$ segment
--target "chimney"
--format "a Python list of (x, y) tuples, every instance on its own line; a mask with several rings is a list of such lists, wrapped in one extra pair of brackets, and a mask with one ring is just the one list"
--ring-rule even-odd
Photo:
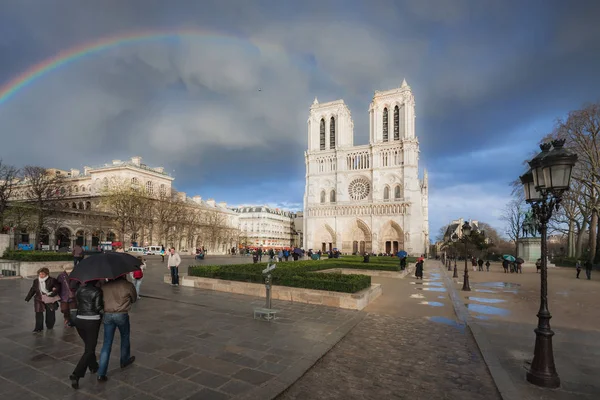
[(193, 196), (193, 201), (198, 204), (201, 204), (202, 198), (202, 197), (198, 195), (194, 195), (196, 196)]
[(121, 161), (119, 160), (112, 160), (112, 164), (115, 165), (121, 164)]
[(221, 208), (227, 208), (227, 203), (225, 202), (219, 202), (218, 205)]
[(140, 166), (142, 158), (138, 156), (135, 156), (131, 158), (131, 163), (137, 166)]
[(217, 206), (216, 205), (216, 203), (214, 199), (209, 199), (205, 202), (209, 205), (213, 207)]
[(154, 168), (155, 171), (160, 173), (164, 173), (164, 167), (158, 167)]
[(79, 176), (80, 172), (79, 170), (75, 169), (71, 169), (70, 171), (71, 177), (74, 177)]
[(90, 169), (91, 171), (91, 167), (87, 166), (84, 166), (84, 175), (89, 175)]

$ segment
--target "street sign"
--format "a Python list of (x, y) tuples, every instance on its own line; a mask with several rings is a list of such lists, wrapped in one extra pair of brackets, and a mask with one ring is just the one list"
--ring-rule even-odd
[(261, 272), (264, 274), (268, 273), (276, 268), (276, 264), (270, 264), (272, 265), (268, 265), (267, 268), (266, 268)]

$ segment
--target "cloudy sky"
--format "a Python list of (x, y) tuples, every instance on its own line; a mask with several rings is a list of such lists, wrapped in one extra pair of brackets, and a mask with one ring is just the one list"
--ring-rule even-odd
[(302, 207), (307, 112), (315, 96), (322, 102), (343, 98), (353, 112), (356, 145), (368, 142), (367, 110), (374, 91), (398, 87), (405, 77), (416, 95), (417, 132), (421, 145), (421, 165), (430, 171), (430, 216), (432, 236), (451, 219), (462, 217), (483, 220), (502, 230), (499, 214), (510, 196), (509, 182), (522, 173), (522, 162), (559, 117), (589, 102), (600, 101), (600, 2), (592, 0), (562, 1), (540, 0), (387, 0), (353, 1), (306, 0), (299, 2), (275, 0), (109, 0), (84, 2), (77, 0), (4, 0), (0, 2), (0, 88), (31, 67), (63, 52), (111, 37), (127, 37), (141, 33), (197, 32), (191, 35), (160, 37), (126, 43), (85, 55), (44, 74), (0, 102), (0, 159), (16, 165), (34, 164), (64, 168), (91, 166), (140, 154), (149, 166), (162, 165), (175, 176), (177, 189), (233, 204), (268, 203), (294, 209)]

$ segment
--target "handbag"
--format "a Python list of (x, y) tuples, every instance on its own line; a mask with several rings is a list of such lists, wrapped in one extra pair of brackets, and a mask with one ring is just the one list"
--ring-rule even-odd
[(58, 295), (53, 297), (47, 296), (49, 295), (42, 294), (42, 302), (46, 304), (52, 304), (60, 301), (60, 297)]

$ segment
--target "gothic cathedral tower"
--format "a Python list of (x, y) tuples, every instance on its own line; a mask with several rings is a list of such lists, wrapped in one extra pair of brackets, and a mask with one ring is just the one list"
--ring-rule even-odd
[(415, 134), (415, 102), (411, 89), (405, 80), (399, 88), (381, 92), (376, 91), (369, 109), (369, 145), (353, 146), (353, 123), (350, 111), (342, 100), (319, 104), (316, 98), (311, 108), (308, 123), (308, 150), (305, 154), (306, 170), (306, 184), (304, 200), (304, 249), (328, 251), (336, 248), (345, 253), (395, 253), (401, 249), (416, 255), (427, 253), (428, 246), (428, 187), (426, 171), (423, 180), (419, 180), (419, 144)]

